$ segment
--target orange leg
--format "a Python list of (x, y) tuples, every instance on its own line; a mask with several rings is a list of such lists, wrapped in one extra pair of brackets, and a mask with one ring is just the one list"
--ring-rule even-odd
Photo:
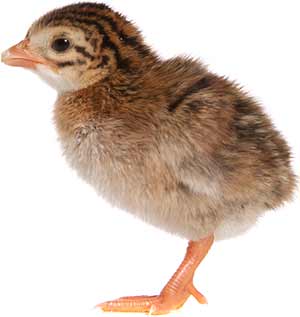
[(103, 311), (116, 312), (143, 312), (153, 314), (164, 314), (181, 307), (186, 301), (190, 295), (194, 296), (200, 304), (205, 304), (207, 299), (194, 287), (193, 282), (194, 273), (196, 269), (208, 252), (214, 240), (213, 235), (197, 241), (189, 241), (189, 242), (185, 257), (177, 270), (163, 289), (159, 295), (153, 296), (140, 296), (122, 297), (112, 301), (108, 301), (98, 305)]

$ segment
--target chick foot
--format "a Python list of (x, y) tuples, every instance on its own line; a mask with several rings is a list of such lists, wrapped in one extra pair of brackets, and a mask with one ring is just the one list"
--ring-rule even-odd
[(193, 280), (194, 272), (209, 250), (213, 242), (213, 236), (197, 241), (190, 241), (187, 249), (185, 257), (181, 264), (159, 295), (149, 296), (137, 296), (123, 297), (97, 305), (98, 307), (107, 312), (142, 312), (156, 315), (165, 314), (173, 310), (175, 310), (181, 307), (191, 295), (195, 297), (199, 303), (203, 304), (207, 303), (205, 297), (193, 286)]

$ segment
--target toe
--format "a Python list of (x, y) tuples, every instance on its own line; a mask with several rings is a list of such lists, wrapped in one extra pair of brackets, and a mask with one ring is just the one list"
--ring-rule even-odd
[(96, 306), (106, 312), (143, 312), (148, 313), (150, 310), (152, 305), (156, 303), (157, 301), (158, 296), (134, 296), (130, 297), (122, 297), (118, 299), (112, 301), (108, 301), (98, 305)]

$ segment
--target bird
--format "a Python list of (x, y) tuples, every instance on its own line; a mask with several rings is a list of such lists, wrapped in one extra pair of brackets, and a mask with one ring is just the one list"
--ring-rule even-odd
[(236, 82), (212, 72), (198, 59), (186, 56), (177, 56), (166, 59), (159, 56), (151, 46), (146, 43), (138, 27), (125, 16), (105, 4), (84, 2), (60, 7), (45, 14), (32, 24), (23, 40), (2, 53), (2, 61), (8, 65), (21, 67), (31, 70), (57, 90), (57, 99), (54, 106), (54, 121), (65, 158), (72, 168), (107, 201), (151, 225), (187, 240), (187, 249), (182, 262), (158, 295), (148, 296), (128, 296), (104, 302), (97, 306), (104, 311), (117, 312), (140, 312), (154, 314), (166, 314), (183, 306), (191, 295), (201, 304), (206, 303), (206, 297), (195, 287), (193, 279), (195, 271), (216, 241), (238, 236), (253, 227), (261, 215), (291, 200), (296, 186), (296, 178), (291, 165), (291, 150), (287, 142), (276, 128), (260, 103)]

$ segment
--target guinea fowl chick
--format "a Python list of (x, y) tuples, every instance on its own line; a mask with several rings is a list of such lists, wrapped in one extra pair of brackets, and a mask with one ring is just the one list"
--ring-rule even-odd
[(82, 178), (88, 182), (108, 201), (153, 225), (189, 240), (184, 260), (159, 295), (124, 297), (98, 305), (105, 311), (147, 312), (161, 314), (180, 308), (191, 294), (201, 303), (205, 303), (205, 298), (193, 285), (194, 272), (211, 247), (214, 239), (223, 239), (242, 233), (254, 224), (259, 216), (267, 210), (276, 208), (291, 198), (295, 184), (295, 178), (290, 166), (290, 151), (287, 144), (255, 100), (234, 83), (207, 70), (199, 61), (181, 57), (165, 60), (160, 59), (144, 41), (136, 27), (123, 16), (103, 4), (89, 3), (79, 3), (51, 11), (36, 21), (30, 28), (25, 39), (2, 54), (3, 61), (8, 65), (25, 67), (34, 71), (58, 91), (54, 114), (56, 126), (66, 159)]

